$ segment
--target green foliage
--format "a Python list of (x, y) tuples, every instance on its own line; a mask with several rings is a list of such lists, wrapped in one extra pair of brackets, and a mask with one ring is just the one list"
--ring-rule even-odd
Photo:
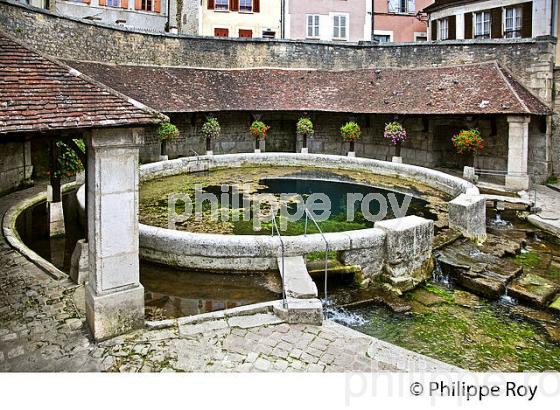
[[(57, 160), (56, 168), (54, 171), (54, 176), (58, 178), (75, 176), (79, 172), (83, 171), (84, 167), (77, 153), (67, 144), (61, 141), (56, 142), (59, 154)], [(81, 151), (81, 153), (85, 153), (85, 145), (82, 139), (73, 140)]]
[(298, 136), (299, 135), (306, 136), (310, 136), (314, 134), (314, 127), (312, 122), (309, 118), (305, 117), (303, 117), (298, 120), (296, 127)]
[(218, 138), (220, 135), (221, 131), (221, 127), (218, 120), (214, 117), (209, 117), (203, 125), (201, 131), (203, 135), (207, 138), (213, 138), (211, 139)]
[(359, 126), (356, 122), (352, 121), (350, 121), (343, 125), (340, 129), (340, 131), (342, 136), (345, 141), (354, 141), (358, 140), (361, 136), (361, 130)]
[(251, 135), (256, 139), (262, 138), (265, 139), (268, 131), (270, 128), (270, 126), (268, 126), (263, 122), (259, 120), (255, 120), (251, 125), (249, 130)]
[(169, 122), (164, 122), (159, 126), (158, 131), (158, 135), (160, 140), (163, 141), (172, 142), (176, 141), (179, 137), (180, 133), (177, 127)]
[(456, 134), (452, 136), (452, 142), (455, 148), (459, 154), (467, 154), (471, 153), (474, 154), (481, 153), (484, 149), (483, 139), (482, 138), (479, 129), (470, 129), (468, 130), (462, 130)]
[(548, 177), (547, 181), (545, 182), (548, 184), (554, 184), (558, 183), (558, 179), (557, 177), (553, 175), (553, 176)]

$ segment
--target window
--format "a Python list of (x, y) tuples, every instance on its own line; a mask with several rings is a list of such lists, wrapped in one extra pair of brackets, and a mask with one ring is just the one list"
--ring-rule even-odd
[(427, 41), (427, 33), (416, 33), (415, 36), (415, 41), (418, 42), (422, 42)]
[(375, 42), (380, 44), (383, 43), (389, 43), (391, 40), (390, 35), (380, 34), (374, 34), (374, 40)]
[(307, 37), (310, 38), (319, 38), (320, 36), (320, 28), (319, 24), (320, 20), (320, 16), (318, 15), (307, 15)]
[(505, 23), (504, 38), (516, 38), (521, 37), (522, 15), (521, 7), (513, 7), (505, 9)]
[(121, 1), (119, 0), (107, 0), (106, 3), (107, 6), (112, 7), (120, 8), (121, 6)]
[(415, 0), (388, 0), (388, 12), (393, 13), (415, 13), (416, 9), (415, 4)]
[(439, 29), (439, 40), (447, 40), (449, 36), (448, 33), (448, 20), (446, 17), (445, 19), (441, 19), (438, 21)]
[(228, 37), (229, 35), (229, 30), (226, 28), (215, 28), (214, 31), (214, 36), (217, 37)]
[(239, 37), (242, 38), (251, 38), (253, 37), (252, 32), (252, 30), (248, 29), (239, 29)]
[(252, 0), (240, 0), (239, 3), (239, 11), (242, 12), (252, 12), (253, 10), (252, 4)]
[(347, 40), (348, 31), (347, 29), (348, 19), (346, 15), (333, 15), (333, 39)]
[(474, 13), (475, 33), (475, 38), (490, 38), (490, 32), (491, 22), (490, 11), (482, 11), (484, 12)]
[(229, 0), (215, 0), (215, 10), (220, 10), (225, 11), (229, 10)]

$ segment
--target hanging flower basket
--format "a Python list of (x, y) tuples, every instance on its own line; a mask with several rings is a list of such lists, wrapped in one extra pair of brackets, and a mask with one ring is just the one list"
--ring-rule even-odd
[(457, 152), (462, 155), (468, 156), (472, 156), (472, 166), (475, 167), (476, 165), (476, 159), (477, 155), (484, 151), (484, 142), (478, 129), (466, 129), (460, 131), (456, 134), (452, 136), (452, 142)]
[(354, 152), (354, 146), (356, 140), (360, 139), (361, 135), (361, 130), (359, 125), (355, 121), (350, 121), (343, 125), (340, 130), (342, 137), (344, 141), (350, 141), (350, 152)]
[[(61, 141), (57, 141), (56, 143), (58, 151), (58, 157), (57, 159), (56, 168), (53, 173), (56, 178), (71, 177), (84, 170), (84, 167), (77, 153), (67, 144)], [(73, 141), (82, 152), (83, 154), (85, 151), (85, 145), (82, 139), (74, 139)]]
[(402, 144), (407, 138), (407, 134), (406, 130), (402, 125), (402, 124), (396, 121), (386, 123), (384, 131), (384, 138), (389, 139), (394, 146), (395, 144), (395, 157), (401, 157), (401, 150)]
[(211, 152), (211, 140), (219, 137), (221, 132), (221, 127), (218, 121), (215, 117), (209, 117), (203, 125), (201, 131), (205, 137), (206, 141), (206, 150)]
[(161, 155), (164, 156), (166, 155), (167, 147), (167, 143), (170, 142), (175, 143), (179, 137), (180, 133), (176, 126), (168, 122), (164, 122), (159, 126), (158, 131), (158, 136), (161, 142)]
[(298, 135), (302, 136), (303, 142), (303, 148), (307, 148), (307, 138), (308, 136), (312, 136), (314, 133), (314, 129), (312, 121), (308, 118), (307, 117), (303, 117), (298, 120), (296, 127)]
[(256, 149), (259, 150), (260, 148), (260, 140), (262, 139), (266, 139), (267, 133), (270, 128), (270, 126), (268, 126), (263, 122), (259, 120), (255, 120), (251, 125), (249, 131), (251, 135), (256, 141)]

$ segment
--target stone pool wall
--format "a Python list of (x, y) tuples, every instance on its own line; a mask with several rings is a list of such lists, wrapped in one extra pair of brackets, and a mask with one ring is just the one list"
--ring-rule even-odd
[[(414, 216), (381, 222), (370, 229), (324, 234), (330, 250), (338, 252), (342, 262), (361, 266), (367, 281), (383, 275), (394, 285), (402, 289), (409, 289), (431, 272), (431, 255), (433, 235), (433, 222)], [(215, 271), (244, 272), (278, 270), (277, 258), (282, 255), (282, 244), (279, 237), (255, 235), (227, 235), (194, 233), (140, 225), (140, 256), (146, 260), (188, 269), (199, 269)], [(479, 198), (479, 190), (467, 181), (433, 170), (409, 165), (359, 158), (325, 155), (274, 153), (259, 154), (237, 154), (183, 158), (144, 165), (140, 171), (142, 181), (173, 175), (211, 170), (217, 168), (261, 165), (282, 166), (309, 166), (367, 171), (375, 174), (397, 176), (417, 181), (443, 191), (454, 197), (460, 195)], [(319, 234), (284, 237), (284, 256), (296, 256), (325, 250), (325, 242)], [(462, 216), (470, 210), (465, 208)]]

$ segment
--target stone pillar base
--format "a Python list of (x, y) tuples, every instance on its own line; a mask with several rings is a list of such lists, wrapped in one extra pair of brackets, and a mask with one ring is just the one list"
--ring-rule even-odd
[(77, 242), (71, 258), (70, 277), (75, 283), (79, 284), (83, 284), (88, 280), (89, 270), (89, 252), (88, 245), (85, 239), (82, 239)]
[(304, 324), (321, 325), (323, 320), (323, 310), (321, 302), (319, 299), (297, 299), (287, 298), (287, 307), (283, 306), (281, 301), (273, 308), (275, 315), (291, 324)]
[(478, 195), (470, 195), (462, 194), (449, 202), (449, 228), (458, 230), (466, 237), (480, 242), (486, 240), (486, 200), (484, 196)]
[(256, 154), (260, 154), (261, 152), (261, 150), (259, 149), (255, 149), (254, 152)]
[(169, 31), (172, 34), (178, 34), (178, 29), (175, 27), (171, 27)]
[(159, 161), (165, 161), (169, 160), (169, 156), (167, 155), (160, 155), (159, 157)]
[(206, 150), (206, 155), (209, 156), (213, 156), (213, 152), (212, 150), (208, 150), (207, 152)]
[(144, 289), (142, 285), (138, 285), (133, 288), (102, 295), (96, 295), (94, 290), (88, 285), (86, 288), (86, 317), (91, 331), (96, 341), (102, 341), (128, 332), (144, 326)]
[(49, 223), (49, 233), (50, 237), (54, 237), (63, 236), (65, 233), (63, 206), (62, 202), (47, 202), (48, 209)]
[(475, 168), (473, 167), (465, 166), (463, 172), (463, 179), (475, 184), (478, 182), (478, 177), (476, 174)]
[(349, 151), (347, 155), (349, 157), (356, 157), (355, 152), (353, 151)]
[(308, 148), (302, 148), (301, 151), (302, 154), (307, 154), (309, 153)]
[(392, 158), (392, 162), (394, 163), (398, 163), (402, 164), (402, 162), (403, 164), (402, 157), (393, 156)]
[(530, 184), (528, 175), (506, 175), (505, 180), (505, 184), (506, 188), (511, 190), (520, 191), (529, 189)]

